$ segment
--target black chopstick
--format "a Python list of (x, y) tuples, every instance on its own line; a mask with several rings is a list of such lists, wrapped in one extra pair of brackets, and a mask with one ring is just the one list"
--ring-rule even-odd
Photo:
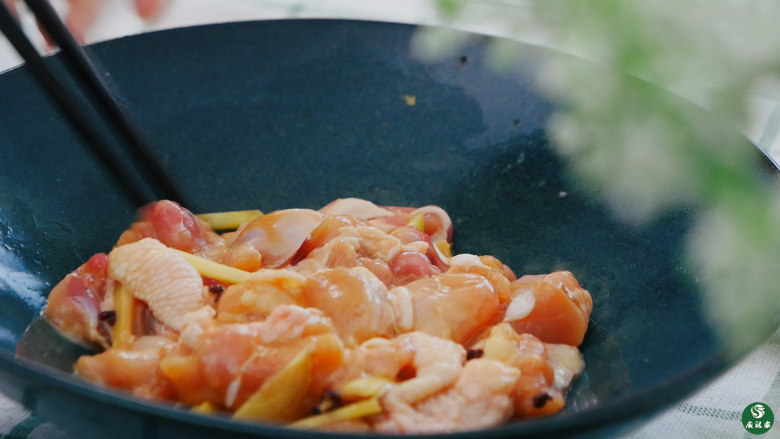
[[(184, 205), (188, 205), (180, 192), (163, 167), (156, 159), (144, 138), (114, 97), (95, 66), (67, 28), (47, 0), (25, 0), (40, 26), (59, 47), (64, 61), (79, 85), (86, 91), (85, 95), (89, 98), (98, 114), (105, 115), (108, 119), (109, 124), (124, 142), (126, 149), (136, 163), (140, 163), (142, 172), (153, 183), (152, 187), (160, 197), (176, 201)], [(26, 53), (31, 49), (39, 59), (41, 58), (14, 19), (13, 21), (20, 34), (16, 36), (17, 41), (23, 39)], [(41, 59), (33, 69), (40, 72), (47, 70), (43, 75), (55, 78)], [(121, 160), (108, 164), (112, 170), (123, 167)], [(100, 158), (114, 160), (118, 159), (102, 153)], [(78, 109), (70, 108), (68, 113), (79, 113)], [(54, 89), (51, 84), (46, 86), (50, 92)], [(106, 150), (105, 145), (100, 144), (101, 149)], [(92, 127), (86, 124), (87, 129)]]
[(23, 32), (22, 28), (3, 2), (0, 2), (0, 28), (17, 51), (24, 60), (41, 83), (59, 106), (62, 111), (71, 121), (77, 130), (86, 140), (86, 145), (90, 147), (90, 151), (97, 155), (112, 175), (116, 178), (117, 182), (135, 204), (140, 206), (154, 200), (154, 196), (142, 186), (136, 182), (136, 176), (130, 172), (129, 168), (121, 165), (122, 161), (106, 143), (102, 136), (98, 134), (77, 104), (78, 100), (64, 87), (60, 84), (36, 49)]

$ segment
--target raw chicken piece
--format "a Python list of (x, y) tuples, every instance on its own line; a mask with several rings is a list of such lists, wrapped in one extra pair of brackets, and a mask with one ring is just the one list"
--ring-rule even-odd
[(130, 228), (121, 235), (116, 245), (119, 246), (140, 240), (144, 238), (154, 238), (169, 247), (213, 259), (217, 258), (225, 251), (224, 240), (210, 228), (207, 224), (196, 217), (193, 213), (174, 202), (166, 200), (162, 200), (143, 207), (140, 211), (140, 218), (132, 224)]
[(393, 310), (387, 298), (387, 290), (384, 284), (368, 270), (362, 267), (340, 268), (322, 270), (308, 277), (303, 288), (302, 296), (306, 304), (321, 310), (324, 314), (332, 319), (339, 335), (347, 346), (354, 346), (370, 338), (381, 336), (391, 337), (395, 334)]
[(327, 223), (331, 226), (338, 227), (336, 233), (332, 229), (328, 232), (328, 236), (321, 247), (315, 248), (308, 253), (291, 268), (305, 276), (311, 275), (322, 269), (340, 267), (348, 268), (362, 266), (370, 271), (387, 286), (391, 286), (395, 277), (389, 265), (402, 252), (418, 250), (420, 242), (405, 244), (398, 239), (374, 227), (361, 225), (344, 225), (341, 219), (335, 222), (327, 219), (322, 223)]
[[(466, 352), (462, 346), (451, 341), (418, 332), (410, 332), (389, 340), (377, 338), (367, 341), (349, 353), (344, 366), (333, 378), (328, 388), (337, 394), (349, 395), (348, 386), (355, 378), (372, 377), (389, 383), (380, 396), (383, 412), (366, 420), (373, 430), (382, 433), (433, 433), (452, 432), (498, 425), (511, 417), (513, 410), (512, 396), (520, 371), (495, 360), (477, 359), (466, 362)], [(352, 425), (344, 427), (361, 427)]]
[(432, 264), (428, 256), (419, 252), (402, 252), (397, 255), (390, 261), (389, 266), (393, 276), (392, 281), (392, 285), (403, 285), (423, 277), (431, 277), (442, 273), (437, 266)]
[(391, 341), (395, 347), (397, 355), (407, 360), (396, 373), (394, 377), (402, 380), (391, 387), (382, 397), (382, 404), (387, 412), (401, 414), (405, 412), (413, 411), (412, 405), (440, 392), (456, 381), (461, 371), (465, 357), (465, 349), (456, 343), (420, 332), (414, 332), (400, 335)]
[(569, 388), (572, 382), (581, 374), (584, 369), (584, 360), (581, 352), (576, 347), (564, 344), (555, 344), (545, 343), (548, 358), (554, 372), (554, 379), (553, 386), (561, 391), (566, 392)]
[(93, 356), (81, 356), (74, 367), (75, 372), (82, 377), (90, 381), (115, 388), (126, 390), (139, 397), (150, 399), (175, 400), (177, 396), (175, 390), (169, 381), (161, 372), (158, 365), (160, 359), (169, 351), (175, 348), (175, 342), (167, 338), (158, 336), (145, 336), (137, 338), (130, 349), (120, 349), (112, 348)]
[(437, 250), (429, 235), (415, 227), (406, 225), (398, 227), (389, 232), (393, 236), (397, 237), (403, 244), (421, 243), (425, 244), (425, 250), (421, 245), (420, 253), (423, 253), (429, 261), (428, 263), (437, 267), (439, 270), (446, 271), (448, 267), (448, 264)]
[(502, 323), (491, 328), (488, 337), (478, 345), (484, 351), (484, 358), (493, 359), (520, 370), (521, 374), (515, 386), (514, 395), (515, 416), (522, 417), (542, 416), (552, 414), (561, 410), (565, 404), (564, 395), (566, 389), (559, 387), (556, 383), (556, 376), (553, 364), (557, 364), (561, 367), (566, 367), (562, 361), (551, 361), (547, 351), (547, 345), (533, 335), (525, 333), (519, 334), (508, 323)]
[(244, 323), (214, 324), (206, 327), (191, 348), (167, 355), (160, 363), (161, 372), (171, 381), (182, 403), (195, 405), (207, 402), (221, 408), (234, 410), (241, 406), (267, 379), (280, 370), (303, 349), (311, 349), (314, 370), (307, 398), (300, 410), (303, 415), (316, 404), (327, 379), (343, 364), (344, 349), (329, 319), (317, 310), (293, 305), (279, 305), (265, 321)]
[(374, 227), (357, 225), (353, 227), (344, 227), (340, 229), (340, 236), (347, 238), (351, 238), (358, 242), (361, 256), (365, 256), (371, 258), (378, 258), (388, 262), (403, 250), (403, 245), (400, 240)]
[(106, 319), (101, 319), (101, 303), (106, 295), (108, 272), (108, 256), (103, 253), (98, 253), (90, 258), (87, 262), (61, 280), (51, 291), (43, 316), (56, 328), (66, 336), (77, 342), (104, 348), (110, 346), (110, 326)]
[(510, 419), (514, 411), (512, 393), (521, 374), (519, 370), (496, 361), (487, 359), (476, 359), (466, 362), (453, 386), (414, 405), (412, 410), (391, 410), (373, 419), (375, 431), (383, 433), (410, 434), (448, 433), (494, 427), (500, 425)]
[(320, 223), (323, 217), (319, 212), (307, 209), (286, 209), (272, 212), (262, 216), (247, 224), (231, 242), (222, 260), (223, 263), (243, 270), (252, 272), (262, 268), (277, 268), (289, 263), (309, 235)]
[(334, 215), (324, 217), (320, 224), (316, 226), (306, 238), (294, 257), (292, 263), (296, 264), (301, 260), (307, 257), (315, 249), (322, 247), (334, 238), (339, 237), (341, 228), (347, 226), (368, 225), (365, 222), (355, 217), (347, 215)]
[(562, 271), (544, 275), (526, 275), (511, 283), (512, 300), (507, 310), (505, 321), (510, 322), (513, 328), (520, 333), (526, 332), (536, 336), (546, 343), (560, 343), (579, 346), (584, 339), (593, 305), (592, 299), (588, 291), (582, 288), (570, 272)]
[(392, 211), (382, 208), (371, 202), (363, 199), (355, 198), (344, 198), (335, 200), (318, 210), (325, 216), (342, 215), (347, 215), (363, 220), (380, 217), (394, 216)]
[(452, 222), (448, 214), (441, 207), (430, 205), (417, 208), (389, 206), (378, 206), (371, 202), (356, 198), (337, 199), (319, 210), (325, 216), (340, 215), (346, 215), (367, 221), (371, 225), (384, 232), (392, 234), (396, 228), (407, 227), (410, 220), (417, 215), (422, 216), (424, 225), (422, 233), (426, 236), (425, 240), (430, 244), (430, 252), (434, 255), (429, 255), (429, 259), (442, 270), (446, 269), (446, 258), (440, 255), (433, 243), (444, 241), (451, 242), (452, 234)]
[(165, 325), (176, 331), (180, 331), (186, 321), (186, 314), (197, 310), (207, 304), (201, 276), (182, 256), (153, 238), (145, 238), (139, 241), (117, 247), (109, 254), (108, 274), (110, 278), (118, 282), (135, 297), (145, 302), (156, 318)]
[[(405, 323), (411, 322), (410, 330), (419, 331), (466, 345), (479, 331), (493, 323), (499, 314), (499, 299), (494, 288), (485, 277), (473, 274), (444, 273), (437, 276), (422, 278), (403, 286), (394, 288), (390, 293), (391, 299), (400, 311), (398, 318), (399, 329), (405, 330)], [(412, 317), (408, 317), (408, 307), (403, 306), (404, 301), (411, 304)]]
[(494, 288), (501, 304), (505, 306), (511, 299), (511, 289), (510, 282), (515, 280), (514, 274), (511, 269), (492, 256), (478, 256), (470, 254), (459, 254), (450, 258), (450, 265), (447, 273), (468, 273), (480, 275), (486, 278)]
[(452, 221), (445, 210), (437, 206), (430, 205), (417, 208), (410, 212), (410, 217), (417, 215), (423, 215), (424, 221), (424, 232), (430, 237), (432, 242), (447, 241), (451, 241), (452, 237)]
[(412, 410), (412, 405), (443, 390), (455, 382), (459, 375), (466, 357), (466, 350), (457, 343), (420, 332), (410, 332), (391, 339), (381, 338), (370, 339), (349, 352), (343, 368), (333, 376), (328, 387), (337, 394), (345, 393), (344, 386), (354, 379), (369, 376), (381, 378), (395, 384), (382, 397), (384, 408), (395, 410)]
[(306, 279), (299, 274), (285, 269), (260, 269), (249, 276), (248, 280), (242, 283), (229, 286), (220, 296), (217, 306), (217, 319), (222, 322), (245, 322), (262, 320), (272, 313), (279, 305), (288, 304), (304, 305), (302, 294)]

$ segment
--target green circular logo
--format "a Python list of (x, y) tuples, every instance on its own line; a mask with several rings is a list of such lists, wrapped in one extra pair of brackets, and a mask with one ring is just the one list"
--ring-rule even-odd
[(770, 407), (764, 403), (760, 402), (756, 402), (748, 405), (742, 412), (742, 424), (747, 431), (753, 434), (763, 434), (770, 430), (774, 423), (774, 415)]

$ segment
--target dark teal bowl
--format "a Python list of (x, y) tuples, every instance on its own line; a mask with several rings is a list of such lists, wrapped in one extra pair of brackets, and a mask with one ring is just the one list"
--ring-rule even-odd
[[(600, 194), (585, 190), (550, 149), (544, 126), (556, 107), (536, 90), (531, 75), (539, 57), (560, 55), (528, 46), (523, 66), (509, 74), (499, 74), (485, 66), (486, 42), (478, 37), (453, 56), (435, 63), (422, 63), (409, 55), (413, 26), (352, 21), (302, 20), (224, 24), (167, 31), (111, 41), (90, 47), (163, 163), (196, 211), (256, 208), (319, 207), (337, 197), (356, 196), (387, 205), (441, 204), (454, 218), (456, 251), (496, 255), (519, 273), (536, 273), (568, 268), (594, 296), (594, 311), (583, 349), (587, 368), (569, 394), (566, 410), (552, 417), (510, 424), (490, 431), (456, 435), (462, 437), (603, 436), (618, 433), (711, 380), (771, 334), (758, 330), (753, 343), (736, 356), (727, 351), (702, 313), (699, 287), (684, 263), (681, 246), (697, 212), (688, 209), (672, 212), (637, 228), (620, 222), (599, 202)], [(136, 207), (38, 85), (24, 66), (0, 76), (0, 98), (5, 114), (0, 120), (0, 297), (0, 389), (23, 403), (32, 412), (80, 438), (308, 437), (318, 435), (194, 414), (172, 405), (145, 402), (85, 383), (69, 373), (78, 351), (55, 336), (40, 322), (25, 331), (38, 318), (50, 288), (93, 253), (107, 250), (134, 217)], [(47, 61), (56, 69), (62, 69), (57, 56)], [(403, 96), (415, 95), (417, 104), (409, 106)], [(777, 320), (764, 327), (777, 328)]]

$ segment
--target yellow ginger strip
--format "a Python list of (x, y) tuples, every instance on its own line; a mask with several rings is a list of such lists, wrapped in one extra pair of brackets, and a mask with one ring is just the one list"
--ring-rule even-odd
[(424, 213), (420, 212), (411, 217), (409, 221), (408, 220), (408, 225), (414, 227), (420, 231), (425, 232), (425, 224)]
[(258, 218), (263, 215), (262, 211), (255, 209), (251, 210), (244, 210), (206, 213), (195, 215), (200, 219), (208, 224), (213, 230), (233, 230), (238, 228), (241, 224), (250, 222)]
[(207, 401), (192, 407), (191, 412), (195, 413), (207, 415), (212, 415), (218, 413), (219, 411), (215, 405)]
[(518, 348), (506, 333), (514, 331), (505, 323), (504, 324), (495, 326), (491, 329), (487, 338), (484, 343), (483, 352), (483, 357), (489, 359), (499, 361), (511, 366), (518, 352)]
[(438, 241), (434, 244), (441, 253), (442, 254), (447, 257), (452, 257), (452, 250), (451, 245), (448, 241), (444, 240), (440, 240), (442, 241)]
[(199, 274), (223, 282), (234, 284), (245, 282), (252, 273), (222, 264), (176, 249), (172, 249), (179, 254), (198, 271)]
[(385, 378), (374, 376), (367, 376), (354, 379), (342, 386), (339, 393), (342, 398), (351, 399), (366, 398), (378, 396), (392, 384), (392, 381)]
[(332, 423), (343, 421), (359, 419), (368, 416), (374, 415), (382, 412), (382, 407), (377, 397), (373, 397), (368, 399), (353, 403), (327, 413), (320, 414), (307, 417), (288, 425), (289, 427), (301, 429), (316, 429)]
[(280, 422), (285, 421), (290, 421), (301, 415), (301, 410), (303, 406), (303, 401), (309, 389), (313, 368), (313, 361), (311, 349), (307, 347), (299, 353), (279, 371), (269, 378), (233, 415), (234, 419)]
[(131, 344), (133, 340), (132, 328), (133, 328), (134, 317), (135, 299), (131, 293), (125, 289), (120, 284), (114, 290), (114, 307), (116, 319), (112, 331), (113, 346), (118, 347), (125, 347)]

